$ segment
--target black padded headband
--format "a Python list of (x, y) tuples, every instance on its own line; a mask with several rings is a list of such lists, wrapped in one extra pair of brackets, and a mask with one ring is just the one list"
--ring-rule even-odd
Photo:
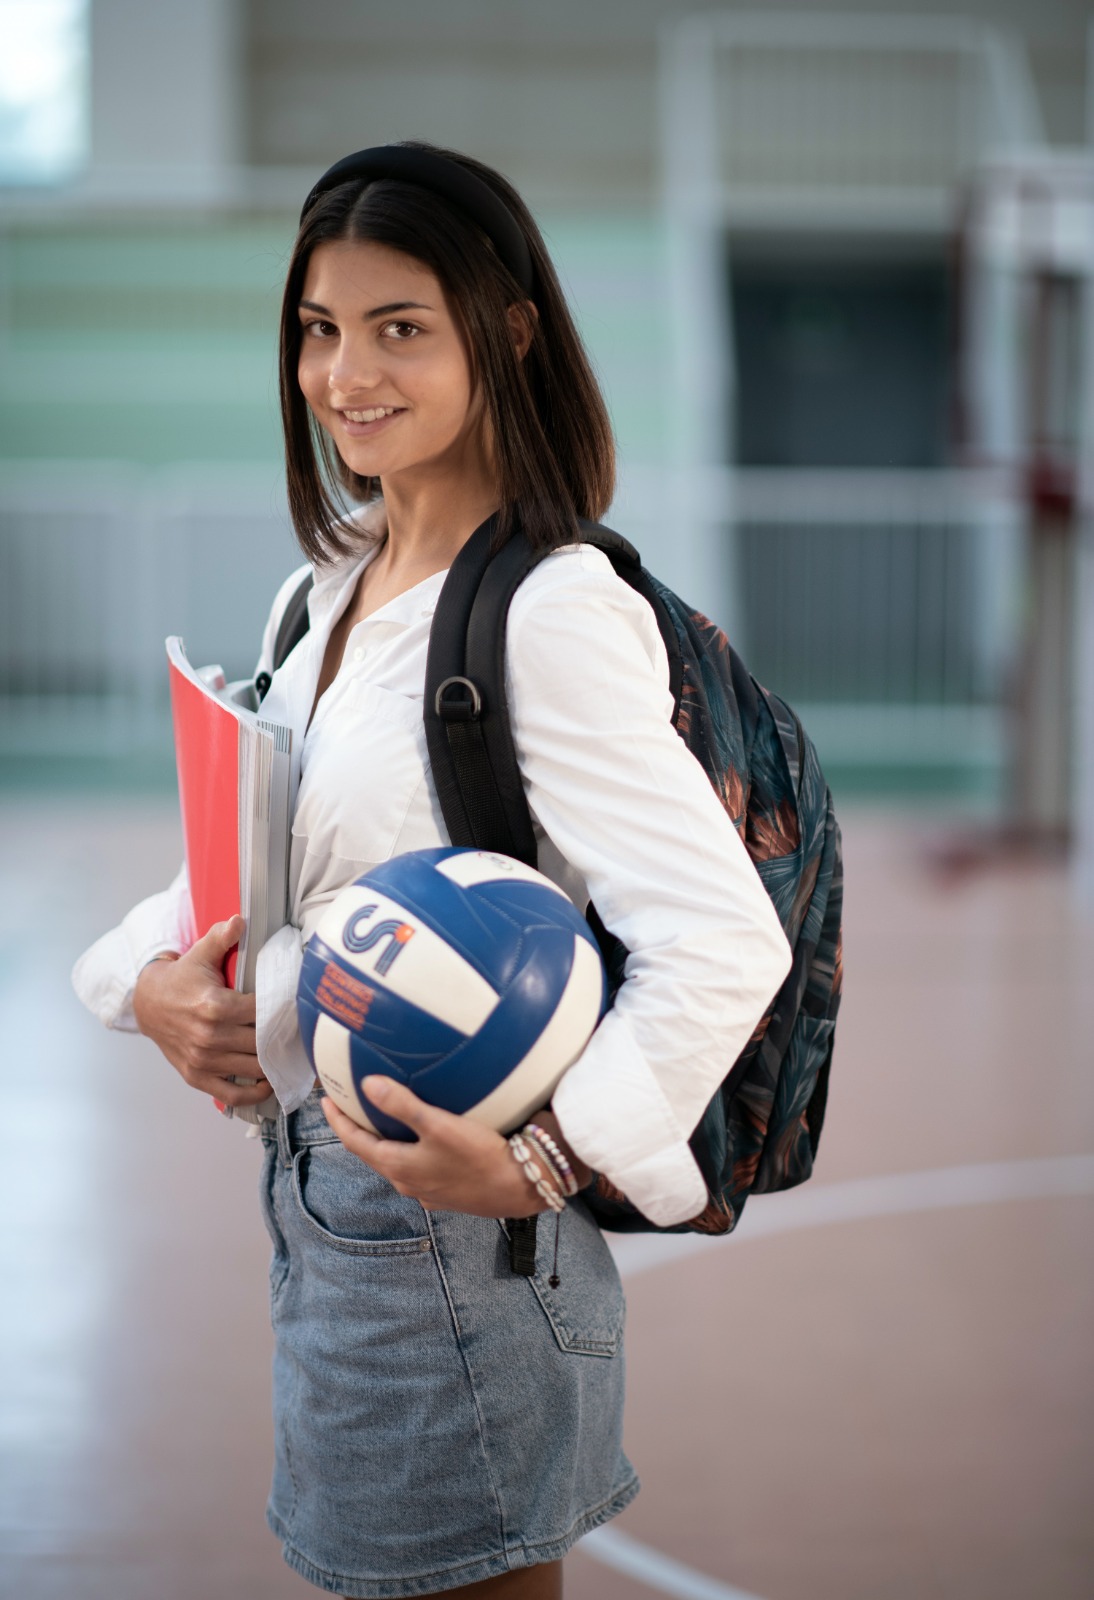
[(356, 179), (390, 179), (415, 184), (444, 197), (479, 225), (492, 241), (499, 257), (528, 297), (534, 292), (534, 271), (526, 237), (505, 203), (489, 186), (460, 164), (440, 155), (400, 145), (389, 145), (362, 150), (338, 161), (315, 183), (302, 208), (301, 224), (317, 197), (344, 183)]

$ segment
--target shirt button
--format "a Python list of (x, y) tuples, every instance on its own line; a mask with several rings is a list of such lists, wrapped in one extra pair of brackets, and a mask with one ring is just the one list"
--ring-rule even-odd
[(353, 654), (353, 659), (356, 663), (362, 661), (364, 657), (364, 649), (361, 647), (355, 647)]

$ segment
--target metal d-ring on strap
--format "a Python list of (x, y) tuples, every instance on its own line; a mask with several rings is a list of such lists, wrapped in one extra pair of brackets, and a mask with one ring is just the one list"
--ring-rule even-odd
[[(445, 678), (436, 690), (434, 705), (436, 715), (446, 722), (478, 720), (482, 711), (482, 700), (480, 692), (476, 685), (466, 677), (455, 675)], [(470, 699), (453, 700), (446, 698), (446, 691), (453, 685), (460, 685), (469, 691)]]
[(447, 746), (449, 772), (434, 770), (439, 792), (441, 782), (454, 778), (467, 827), (461, 831), (449, 824), (453, 844), (482, 848), (488, 847), (507, 855), (515, 854), (515, 846), (492, 772), (485, 736), (486, 703), (476, 683), (461, 673), (442, 679), (434, 694), (434, 713), (442, 725)]

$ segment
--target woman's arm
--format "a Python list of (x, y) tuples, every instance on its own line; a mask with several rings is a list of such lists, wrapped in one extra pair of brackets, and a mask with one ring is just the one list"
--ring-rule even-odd
[(745, 1045), (790, 967), (791, 953), (774, 908), (742, 843), (702, 769), (672, 727), (667, 663), (653, 611), (613, 572), (604, 554), (583, 546), (554, 554), (532, 573), (514, 598), (507, 631), (507, 682), (514, 736), (529, 802), (553, 849), (581, 875), (604, 923), (630, 949), (624, 983), (609, 1013), (557, 1088), (551, 1105), (570, 1147), (660, 1226), (686, 1221), (703, 1209), (709, 1197), (687, 1141), (714, 1092)]

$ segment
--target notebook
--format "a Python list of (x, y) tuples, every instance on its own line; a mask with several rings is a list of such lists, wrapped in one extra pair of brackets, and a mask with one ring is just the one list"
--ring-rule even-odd
[[(200, 938), (215, 923), (241, 913), (247, 923), (239, 948), (228, 955), (225, 969), (226, 981), (241, 992), (254, 992), (258, 954), (269, 937), (286, 922), (290, 816), (291, 730), (262, 716), (252, 682), (227, 683), (220, 667), (194, 668), (187, 658), (182, 639), (175, 635), (166, 640), (184, 847), (197, 932)], [(236, 1108), (236, 1114), (249, 1121), (277, 1110), (273, 1097), (258, 1108)]]

